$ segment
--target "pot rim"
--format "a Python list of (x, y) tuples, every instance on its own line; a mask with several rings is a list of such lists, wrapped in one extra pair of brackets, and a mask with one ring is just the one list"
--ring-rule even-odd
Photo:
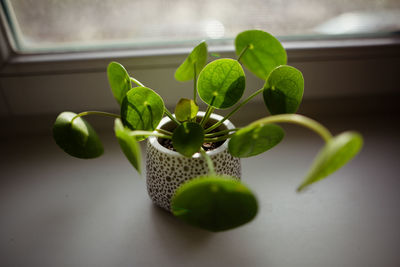
[[(172, 156), (181, 157), (185, 157), (179, 153), (175, 151), (173, 151), (163, 146), (158, 142), (158, 138), (154, 136), (150, 136), (147, 141), (154, 147), (158, 150), (166, 154), (168, 154)], [(228, 145), (229, 139), (225, 141), (225, 142), (215, 149), (205, 152), (209, 155), (212, 156), (218, 154), (222, 152), (228, 148)], [(162, 126), (171, 121), (171, 119), (167, 116), (162, 119), (156, 129), (160, 129)], [(223, 125), (228, 129), (234, 129), (235, 127), (229, 120), (225, 120), (222, 125)], [(213, 119), (219, 121), (223, 119), (224, 118), (220, 115), (213, 113), (212, 113), (209, 119)], [(200, 158), (201, 154), (197, 152), (191, 157), (194, 158)], [(200, 111), (197, 115), (201, 117), (205, 115), (205, 111)], [(174, 113), (173, 116), (175, 116)]]

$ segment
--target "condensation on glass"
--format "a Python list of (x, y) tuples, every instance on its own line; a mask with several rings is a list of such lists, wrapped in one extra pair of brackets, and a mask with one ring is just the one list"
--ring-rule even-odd
[(200, 1), (186, 0), (32, 0), (9, 0), (2, 3), (7, 14), (19, 49), (26, 50), (61, 48), (78, 48), (98, 46), (133, 45), (174, 45), (195, 40), (207, 39), (224, 40), (232, 38), (241, 31), (254, 28), (264, 30), (278, 36), (288, 36), (292, 37), (374, 33), (379, 32), (398, 32), (400, 28), (400, 0), (250, 0), (244, 1), (240, 0), (204, 0)]

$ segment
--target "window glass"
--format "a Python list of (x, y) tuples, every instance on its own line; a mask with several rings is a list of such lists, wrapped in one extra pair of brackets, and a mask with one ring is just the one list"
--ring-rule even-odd
[(400, 0), (394, 0), (238, 0), (205, 0), (199, 1), (185, 0), (26, 0), (6, 0), (2, 2), (16, 40), (17, 48), (22, 51), (31, 51), (43, 49), (81, 49), (94, 47), (121, 46), (178, 45), (194, 40), (213, 39), (218, 42), (231, 38), (241, 31), (255, 28), (262, 29), (281, 37), (290, 36), (295, 38), (365, 34), (397, 32), (400, 28)]

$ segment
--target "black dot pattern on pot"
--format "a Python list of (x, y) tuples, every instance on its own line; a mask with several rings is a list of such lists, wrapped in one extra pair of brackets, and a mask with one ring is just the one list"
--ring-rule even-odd
[[(149, 143), (151, 142), (147, 142), (146, 153), (146, 164), (147, 188), (149, 196), (155, 204), (169, 211), (170, 211), (170, 201), (176, 190), (182, 183), (199, 176), (207, 174), (208, 170), (206, 162), (201, 158), (187, 158), (183, 156), (177, 156), (164, 153), (158, 150)], [(230, 155), (227, 150), (227, 149), (218, 154), (211, 156), (215, 166), (215, 171), (219, 174), (223, 174), (235, 177), (240, 179), (241, 175), (241, 168), (240, 159)]]

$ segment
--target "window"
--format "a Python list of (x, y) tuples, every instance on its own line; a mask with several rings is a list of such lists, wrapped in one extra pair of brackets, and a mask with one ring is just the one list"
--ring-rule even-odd
[(7, 0), (2, 3), (6, 10), (18, 50), (25, 52), (29, 51), (86, 49), (95, 47), (154, 46), (163, 46), (184, 44), (193, 40), (210, 39), (221, 41), (232, 38), (241, 31), (254, 28), (261, 28), (275, 35), (302, 38), (319, 37), (327, 35), (391, 33), (400, 30), (400, 2), (396, 0), (357, 0), (351, 1), (311, 0), (251, 0), (247, 1), (227, 0), (216, 1), (212, 0), (195, 1), (183, 0), (172, 1), (166, 0), (63, 0)]
[[(211, 52), (219, 52), (221, 56), (234, 57), (232, 39), (240, 31), (253, 28), (260, 28), (280, 37), (288, 53), (289, 63), (302, 71), (306, 81), (305, 102), (312, 102), (316, 99), (348, 99), (348, 110), (355, 103), (361, 103), (367, 98), (371, 106), (378, 95), (398, 96), (400, 60), (400, 2), (396, 0), (355, 0), (351, 1), (309, 0), (255, 0), (247, 1), (225, 0), (221, 1), (157, 0), (1, 0), (0, 16), (0, 117), (51, 114), (55, 114), (62, 110), (72, 110), (76, 111), (92, 109), (113, 110), (118, 108), (109, 91), (105, 70), (108, 63), (112, 60), (121, 62), (133, 76), (155, 90), (167, 100), (166, 105), (172, 107), (182, 97), (191, 97), (190, 85), (176, 82), (173, 78), (173, 72), (193, 46), (201, 39), (208, 39)], [(263, 86), (263, 82), (249, 74), (247, 78), (247, 94)], [(340, 111), (337, 106), (317, 105), (319, 109)]]

